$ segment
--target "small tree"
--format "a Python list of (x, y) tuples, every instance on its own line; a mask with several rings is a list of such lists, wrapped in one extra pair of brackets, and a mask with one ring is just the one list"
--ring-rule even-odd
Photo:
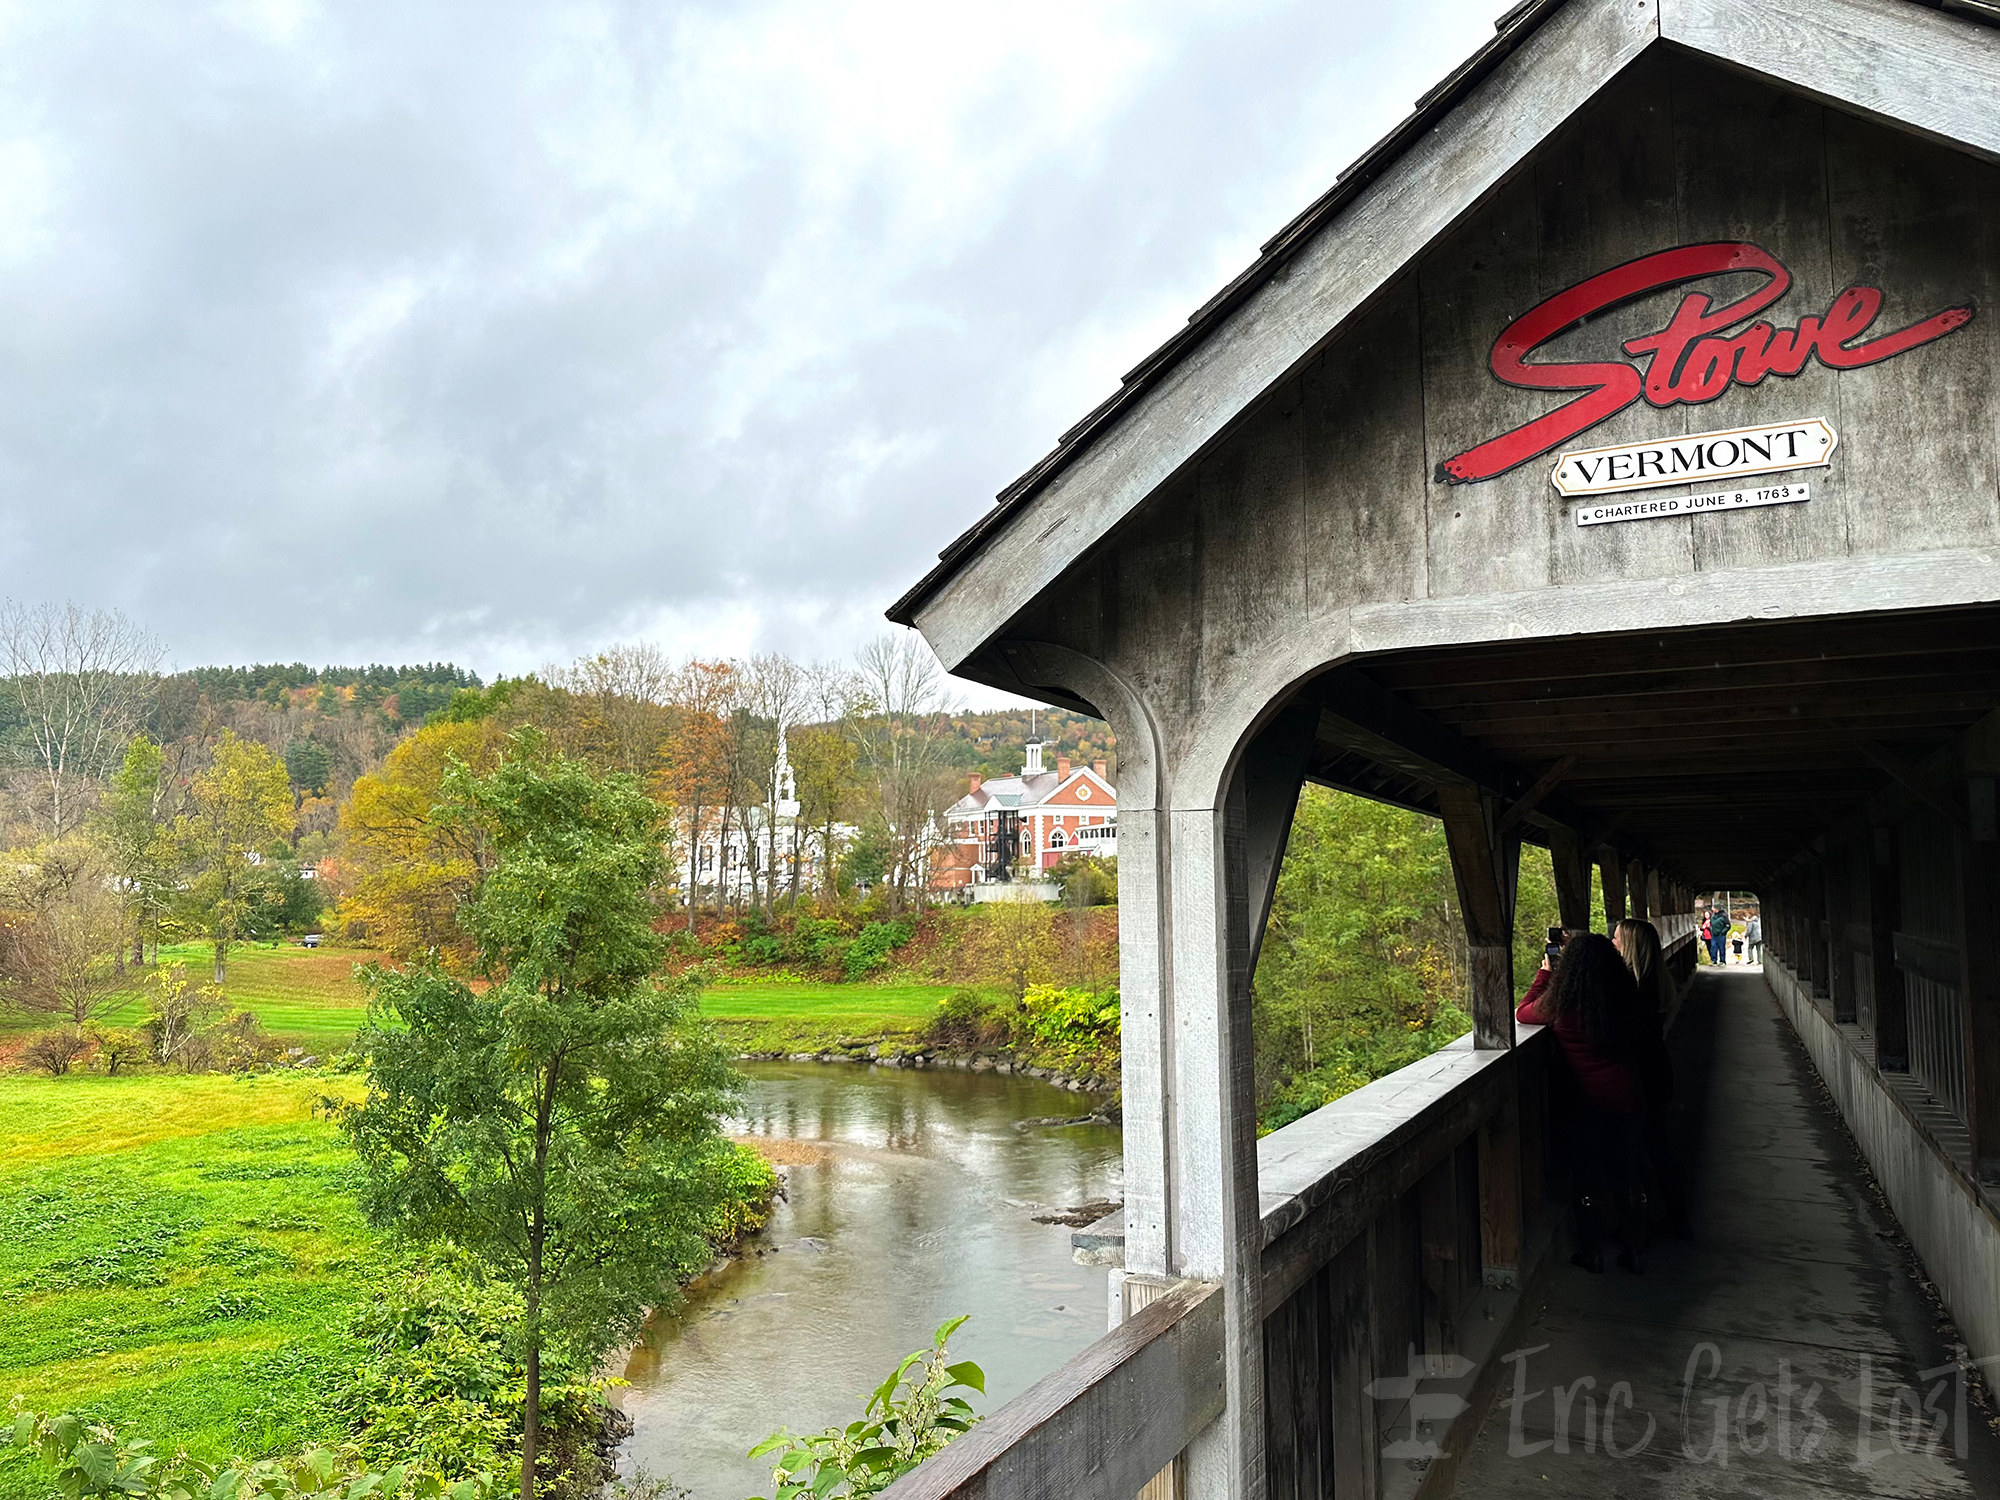
[(222, 1009), (221, 993), (212, 986), (193, 986), (188, 979), (184, 965), (176, 963), (157, 970), (148, 979), (153, 990), (152, 1010), (140, 1029), (149, 1039), (154, 1057), (162, 1063), (179, 1062), (185, 1066), (194, 1061), (196, 1040)]
[(18, 710), (18, 741), (32, 770), (36, 792), (36, 813), (51, 839), (61, 840), (80, 824), (92, 788), (118, 764), (125, 741), (140, 722), (162, 652), (159, 641), (115, 611), (85, 611), (74, 603), (27, 605), (8, 600), (0, 603), (0, 666)]
[(165, 815), (168, 789), (163, 747), (140, 735), (128, 745), (122, 766), (112, 777), (96, 812), (92, 830), (124, 900), (135, 962), (142, 962), (148, 941), (157, 950), (161, 925), (170, 907), (178, 877), (178, 851)]
[(447, 777), (445, 817), (481, 824), (493, 858), (466, 916), (490, 987), (480, 994), (427, 960), (404, 971), (374, 971), (370, 1020), (360, 1039), (370, 1058), (368, 1097), (338, 1110), (369, 1176), (362, 1202), (372, 1221), (411, 1241), (455, 1243), (521, 1297), (520, 1355), (525, 1368), (521, 1500), (534, 1500), (545, 1342), (559, 1336), (588, 1359), (635, 1334), (647, 1308), (671, 1299), (677, 1273), (704, 1255), (703, 1224), (725, 1196), (730, 1149), (717, 1127), (739, 1081), (694, 1015), (692, 988), (656, 981), (665, 943), (653, 929), (653, 893), (666, 874), (660, 811), (630, 775), (597, 776), (580, 763), (543, 756), (539, 737), (524, 731), (513, 757), (482, 778), (461, 767)]
[(176, 833), (190, 866), (197, 872), (186, 891), (192, 923), (213, 943), (215, 984), (225, 982), (227, 948), (256, 925), (255, 911), (265, 891), (264, 884), (253, 879), (254, 862), (290, 829), (293, 801), (284, 763), (267, 748), (226, 731), (214, 748), (212, 765), (192, 778), (190, 790), (191, 813), (178, 820)]
[(104, 871), (88, 853), (72, 844), (22, 851), (19, 864), (9, 874), (4, 894), (11, 911), (0, 925), (0, 992), (18, 1009), (63, 1020), (79, 1038), (87, 1025), (115, 1005), (122, 987), (117, 961), (124, 933), (118, 901), (109, 889)]

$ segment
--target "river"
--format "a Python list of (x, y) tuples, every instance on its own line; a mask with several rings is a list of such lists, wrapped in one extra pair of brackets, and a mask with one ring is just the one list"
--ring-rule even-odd
[(780, 1425), (802, 1432), (855, 1419), (867, 1392), (949, 1317), (972, 1314), (952, 1342), (953, 1356), (983, 1365), (990, 1393), (978, 1409), (992, 1411), (1098, 1337), (1106, 1329), (1106, 1273), (1073, 1264), (1067, 1226), (1036, 1224), (1033, 1215), (1121, 1194), (1120, 1135), (1112, 1126), (1028, 1126), (1030, 1118), (1083, 1114), (1088, 1099), (1034, 1080), (946, 1070), (908, 1070), (843, 1065), (748, 1063), (751, 1086), (736, 1133), (772, 1140), (786, 1179), (786, 1195), (749, 1253), (693, 1287), (680, 1313), (656, 1320), (628, 1361), (622, 1405), (635, 1424), (621, 1466), (675, 1481), (699, 1500), (737, 1500), (770, 1493), (768, 1460), (747, 1460), (746, 1450)]

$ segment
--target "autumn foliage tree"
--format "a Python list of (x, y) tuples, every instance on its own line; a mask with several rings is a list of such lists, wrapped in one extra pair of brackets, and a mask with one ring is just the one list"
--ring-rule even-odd
[(473, 945), (461, 922), (462, 908), (476, 885), (486, 854), (480, 825), (437, 817), (449, 772), (457, 764), (479, 772), (492, 768), (502, 736), (491, 723), (483, 721), (430, 723), (393, 749), (378, 772), (359, 778), (339, 820), (351, 891), (340, 911), (346, 921), (364, 923), (369, 941), (400, 959), (435, 950), (449, 967), (461, 969), (471, 960)]
[(177, 820), (175, 832), (189, 876), (184, 891), (186, 921), (213, 945), (215, 984), (225, 982), (227, 949), (255, 927), (256, 905), (266, 889), (253, 879), (253, 859), (262, 857), (292, 827), (293, 797), (283, 761), (269, 749), (225, 730), (213, 749), (211, 764), (190, 778), (187, 812)]
[(725, 835), (735, 749), (728, 718), (737, 698), (737, 672), (732, 662), (691, 661), (679, 675), (673, 691), (677, 718), (661, 749), (659, 765), (650, 782), (656, 794), (679, 810), (687, 839), (687, 930), (694, 931), (696, 896), (702, 874), (701, 853), (703, 839), (720, 826)]
[(116, 961), (123, 937), (120, 906), (101, 863), (81, 844), (71, 841), (22, 851), (0, 879), (0, 995), (20, 1010), (65, 1023), (75, 1036), (119, 1002), (122, 985)]

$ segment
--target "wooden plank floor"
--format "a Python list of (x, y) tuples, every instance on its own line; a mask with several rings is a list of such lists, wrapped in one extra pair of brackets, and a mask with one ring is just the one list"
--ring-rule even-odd
[(1657, 1241), (1643, 1277), (1610, 1267), (1599, 1277), (1562, 1265), (1461, 1471), (1456, 1494), (1474, 1500), (1535, 1496), (1627, 1500), (1758, 1495), (1773, 1500), (2000, 1496), (2000, 1441), (1978, 1404), (1961, 1403), (1950, 1327), (1923, 1294), (1889, 1215), (1759, 972), (1700, 973), (1673, 1036), (1678, 1088), (1674, 1124), (1688, 1178), (1697, 1238)]

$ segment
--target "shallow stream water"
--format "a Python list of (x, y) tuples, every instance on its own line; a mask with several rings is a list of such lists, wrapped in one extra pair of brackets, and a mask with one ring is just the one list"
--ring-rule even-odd
[(703, 1279), (677, 1315), (657, 1320), (628, 1361), (623, 1405), (636, 1427), (623, 1450), (624, 1468), (670, 1478), (701, 1500), (737, 1500), (769, 1493), (768, 1460), (747, 1460), (746, 1450), (780, 1425), (807, 1432), (856, 1418), (867, 1392), (949, 1317), (972, 1314), (952, 1342), (953, 1356), (985, 1367), (990, 1412), (1099, 1336), (1106, 1326), (1106, 1274), (1071, 1262), (1068, 1226), (1033, 1223), (1034, 1215), (1120, 1195), (1120, 1136), (1112, 1126), (1031, 1126), (1032, 1118), (1080, 1115), (1090, 1103), (1036, 1080), (959, 1072), (775, 1063), (747, 1065), (752, 1086), (735, 1132), (774, 1141), (787, 1193), (748, 1256)]

